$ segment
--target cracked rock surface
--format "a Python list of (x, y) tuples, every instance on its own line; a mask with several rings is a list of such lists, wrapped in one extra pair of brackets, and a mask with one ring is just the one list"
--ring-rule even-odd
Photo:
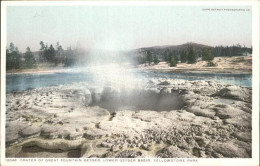
[(112, 87), (90, 87), (84, 83), (76, 83), (67, 85), (29, 90), (21, 92), (14, 92), (6, 94), (6, 157), (106, 157), (137, 158), (148, 157), (171, 158), (192, 158), (196, 157), (211, 158), (248, 158), (252, 156), (252, 96), (252, 88), (227, 85), (212, 81), (193, 81), (162, 79), (153, 79), (146, 83), (145, 87), (133, 89), (128, 91)]

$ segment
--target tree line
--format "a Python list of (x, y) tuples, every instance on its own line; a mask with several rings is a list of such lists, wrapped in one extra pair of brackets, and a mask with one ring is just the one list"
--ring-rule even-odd
[(239, 44), (231, 46), (217, 46), (213, 48), (212, 47), (212, 52), (215, 58), (216, 57), (221, 57), (228, 56), (226, 57), (237, 56), (241, 56), (245, 55), (252, 54), (252, 47), (250, 48), (248, 48), (244, 46), (243, 47)]
[[(26, 52), (24, 54), (20, 53), (17, 47), (12, 42), (6, 50), (6, 69), (8, 70), (12, 69), (31, 68), (37, 67), (40, 63), (47, 63), (53, 66), (61, 65), (65, 67), (76, 65), (84, 65), (86, 61), (88, 61), (87, 56), (80, 56), (87, 54), (82, 50), (78, 48), (74, 49), (68, 47), (65, 51), (58, 41), (55, 46), (40, 41), (40, 46), (37, 59), (35, 53), (32, 53), (29, 47), (26, 48)], [(173, 50), (165, 49), (165, 51), (161, 53), (163, 55), (159, 55), (151, 50), (146, 50), (136, 57), (138, 58), (133, 61), (138, 64), (144, 64), (144, 63), (149, 65), (153, 64), (157, 64), (161, 61), (167, 62), (170, 67), (175, 67), (179, 63), (185, 63), (192, 64), (197, 62), (199, 57), (202, 61), (207, 61), (207, 66), (214, 66), (215, 64), (213, 63), (214, 57), (222, 57), (241, 56), (245, 55), (252, 54), (252, 48), (243, 47), (239, 44), (231, 46), (223, 46), (194, 48), (191, 44), (186, 47), (181, 49)]]
[(33, 68), (37, 66), (37, 65), (41, 63), (46, 63), (51, 64), (54, 66), (58, 66), (56, 65), (61, 64), (66, 67), (74, 65), (80, 58), (77, 56), (83, 52), (81, 50), (77, 49), (72, 50), (71, 47), (68, 47), (67, 50), (64, 50), (58, 41), (55, 47), (55, 48), (51, 43), (49, 47), (48, 44), (41, 41), (40, 43), (40, 47), (37, 60), (36, 59), (35, 55), (34, 55), (29, 47), (26, 48), (26, 52), (24, 54), (20, 53), (17, 46), (16, 46), (11, 42), (9, 46), (6, 50), (6, 69), (8, 70), (12, 69)]
[(214, 62), (213, 64), (214, 57), (223, 57), (242, 56), (246, 56), (250, 54), (252, 54), (252, 47), (250, 48), (240, 46), (242, 45), (236, 44), (238, 45), (228, 46), (224, 47), (224, 46), (209, 47), (205, 47), (198, 49), (195, 50), (192, 45), (189, 45), (188, 47), (181, 50), (175, 50), (169, 51), (171, 50), (167, 49), (163, 52), (162, 58), (159, 58), (159, 55), (153, 54), (152, 51), (148, 50), (144, 51), (145, 56), (139, 56), (137, 60), (139, 64), (143, 64), (145, 63), (149, 65), (153, 64), (157, 64), (161, 61), (163, 61), (167, 62), (170, 67), (175, 67), (179, 62), (182, 63), (195, 64), (197, 61), (199, 57), (202, 61), (207, 61), (207, 66), (215, 66)]
[(12, 43), (10, 43), (9, 48), (6, 49), (6, 68), (7, 70), (12, 69), (29, 68), (35, 67), (36, 60), (35, 59), (33, 56), (31, 51), (29, 47), (26, 48), (26, 53), (24, 55), (24, 60), (22, 60), (22, 58), (17, 46), (16, 46)]

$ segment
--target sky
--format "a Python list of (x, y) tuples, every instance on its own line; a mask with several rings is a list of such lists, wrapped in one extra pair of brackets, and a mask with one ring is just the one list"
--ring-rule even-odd
[[(88, 49), (126, 50), (159, 45), (177, 45), (192, 42), (213, 46), (220, 45), (227, 45), (240, 44), (251, 48), (252, 38), (252, 14), (251, 7), (243, 6), (214, 7), (200, 6), (105, 6), (12, 6), (8, 6), (6, 23), (7, 45), (12, 41), (22, 53), (28, 45), (32, 51), (38, 51), (40, 48), (40, 41), (50, 44), (56, 45), (58, 40), (65, 50), (70, 45), (73, 49), (77, 46)], [(248, 9), (243, 11), (211, 10), (204, 10), (209, 8), (214, 9)]]

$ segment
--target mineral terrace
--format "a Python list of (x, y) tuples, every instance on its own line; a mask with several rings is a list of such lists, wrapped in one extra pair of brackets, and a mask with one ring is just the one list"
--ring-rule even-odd
[(244, 87), (222, 84), (212, 81), (193, 81), (152, 79), (141, 88), (127, 89), (115, 88), (110, 86), (98, 87), (92, 87), (84, 83), (74, 83), (74, 84), (9, 93), (6, 96), (6, 157), (95, 157), (138, 158), (148, 157), (155, 158), (194, 158), (198, 157), (205, 158), (250, 158), (252, 154), (252, 127), (251, 123), (252, 117), (252, 89)]

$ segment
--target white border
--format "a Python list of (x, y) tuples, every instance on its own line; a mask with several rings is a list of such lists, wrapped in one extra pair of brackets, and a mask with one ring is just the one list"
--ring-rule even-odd
[[(85, 165), (111, 165), (115, 166), (128, 165), (134, 165), (141, 164), (154, 166), (161, 165), (201, 165), (206, 166), (211, 165), (218, 166), (225, 165), (248, 166), (255, 166), (259, 165), (259, 2), (257, 1), (195, 1), (197, 2), (191, 1), (148, 1), (81, 1), (40, 1), (36, 2), (30, 1), (2, 1), (1, 4), (1, 73), (1, 137), (1, 164), (5, 166), (8, 165), (39, 165)], [(168, 6), (235, 6), (242, 6), (247, 5), (252, 7), (252, 34), (253, 56), (253, 71), (252, 75), (253, 99), (252, 108), (253, 106), (252, 121), (252, 125), (253, 129), (252, 134), (253, 138), (252, 143), (252, 159), (207, 159), (199, 158), (198, 162), (192, 163), (185, 162), (185, 163), (172, 162), (170, 163), (163, 163), (149, 162), (147, 163), (129, 162), (124, 163), (120, 162), (107, 163), (101, 162), (97, 162), (93, 163), (89, 162), (64, 162), (60, 163), (54, 162), (6, 162), (5, 157), (5, 101), (5, 71), (5, 64), (6, 30), (6, 7), (9, 6), (79, 6), (77, 5), (100, 6)], [(35, 158), (38, 160), (39, 158)]]
[(259, 112), (260, 102), (259, 97), (260, 93), (259, 88), (260, 84), (259, 75), (259, 63), (260, 59), (259, 54), (259, 3), (255, 3), (253, 7), (251, 8), (253, 9), (252, 14), (252, 31), (253, 51), (253, 64), (252, 83), (253, 92), (252, 109), (252, 139), (252, 157), (258, 159), (258, 163), (259, 161), (259, 118), (260, 110)]
[(1, 162), (0, 166), (3, 162), (2, 159), (5, 158), (5, 109), (6, 111), (5, 105), (6, 101), (5, 99), (6, 89), (5, 87), (6, 83), (5, 79), (6, 79), (5, 75), (6, 71), (6, 65), (5, 61), (6, 57), (5, 58), (6, 50), (6, 13), (6, 9), (5, 5), (1, 3), (1, 85), (1, 107), (1, 121), (0, 119), (1, 125), (1, 145)]
[(247, 6), (245, 5), (251, 6), (256, 5), (256, 7), (258, 3), (256, 0), (248, 1), (247, 0), (241, 1), (171, 1), (167, 0), (169, 1), (2, 1), (3, 5), (4, 6), (8, 5), (15, 6), (76, 6), (80, 5), (89, 6), (169, 6), (167, 5), (176, 6), (227, 6)]

